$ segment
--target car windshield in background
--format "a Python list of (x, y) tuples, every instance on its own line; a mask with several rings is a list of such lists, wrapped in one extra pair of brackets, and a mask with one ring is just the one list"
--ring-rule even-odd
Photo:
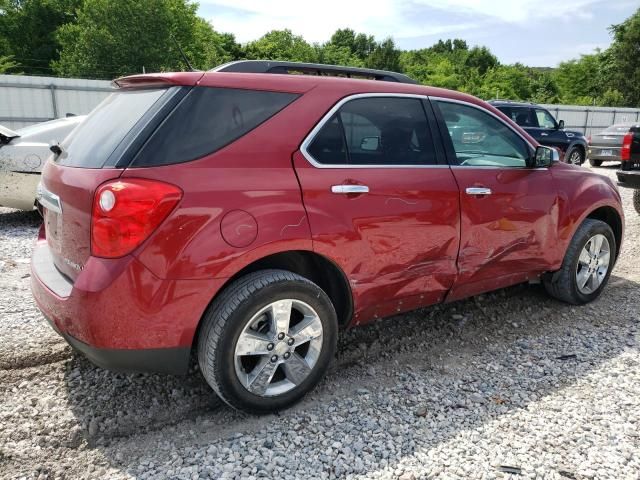
[(57, 158), (57, 163), (68, 166), (90, 168), (101, 168), (132, 128), (155, 103), (165, 94), (172, 89), (158, 89), (139, 90), (129, 91), (117, 91), (108, 96), (62, 144), (63, 153)]

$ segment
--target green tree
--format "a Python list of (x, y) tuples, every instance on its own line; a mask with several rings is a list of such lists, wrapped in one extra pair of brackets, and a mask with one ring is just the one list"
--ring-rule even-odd
[(10, 73), (14, 73), (15, 68), (19, 65), (14, 61), (12, 56), (0, 56), (0, 74)]
[(100, 78), (111, 78), (134, 73), (140, 73), (143, 69), (148, 72), (185, 69), (184, 63), (172, 37), (180, 44), (195, 67), (207, 69), (222, 61), (233, 56), (233, 52), (227, 53), (225, 48), (237, 46), (232, 37), (219, 36), (207, 22), (197, 16), (197, 4), (184, 0), (85, 0), (77, 15), (77, 21), (63, 25), (58, 29), (57, 37), (62, 47), (59, 60), (53, 62), (54, 71), (63, 76), (76, 76)]
[(555, 79), (562, 92), (562, 101), (571, 104), (577, 104), (584, 103), (585, 99), (587, 104), (593, 104), (594, 100), (602, 95), (606, 81), (606, 77), (602, 73), (602, 55), (599, 51), (594, 54), (581, 55), (580, 59), (576, 59), (561, 63), (555, 73)]
[(50, 63), (58, 58), (59, 45), (55, 33), (56, 29), (61, 25), (75, 20), (77, 8), (82, 4), (82, 0), (1, 0), (0, 8), (0, 55), (11, 55), (21, 64), (21, 68), (26, 74), (51, 75)]
[(390, 38), (388, 38), (377, 45), (371, 54), (365, 59), (365, 65), (370, 68), (393, 71), (401, 71), (400, 56), (400, 50), (396, 48), (394, 41)]
[(325, 46), (328, 47), (333, 47), (341, 49), (345, 49), (349, 52), (351, 56), (358, 58), (363, 63), (373, 52), (376, 48), (377, 44), (373, 36), (361, 33), (357, 34), (351, 29), (345, 28), (347, 29), (338, 29), (332, 36), (330, 40)]
[(301, 36), (295, 35), (289, 29), (284, 30), (274, 30), (269, 32), (257, 40), (248, 43), (245, 47), (246, 58), (251, 59), (276, 60), (280, 60), (304, 62), (315, 62), (317, 58), (316, 50), (307, 42)]
[(611, 26), (610, 30), (613, 35), (613, 41), (604, 58), (606, 73), (610, 79), (609, 84), (612, 89), (617, 89), (623, 96), (626, 106), (640, 107), (640, 7), (633, 15), (620, 24)]

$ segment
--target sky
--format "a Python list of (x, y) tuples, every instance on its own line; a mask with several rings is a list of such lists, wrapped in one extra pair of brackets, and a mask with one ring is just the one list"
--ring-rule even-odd
[(233, 33), (241, 44), (254, 40), (271, 30), (287, 28), (311, 42), (326, 42), (337, 28), (348, 28), (375, 36), (378, 41), (391, 36), (401, 49), (413, 49), (429, 47), (439, 39), (462, 38), (472, 45), (485, 45), (505, 64), (519, 62), (529, 66), (554, 67), (559, 63), (592, 52), (597, 48), (605, 49), (611, 42), (608, 26), (625, 21), (640, 5), (640, 0), (370, 0), (316, 0), (312, 2), (296, 0), (200, 0), (199, 14), (210, 22), (217, 31)]

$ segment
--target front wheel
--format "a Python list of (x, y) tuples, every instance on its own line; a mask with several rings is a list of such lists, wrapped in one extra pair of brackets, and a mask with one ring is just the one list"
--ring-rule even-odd
[(547, 274), (543, 278), (543, 283), (547, 291), (551, 296), (571, 304), (578, 305), (593, 301), (600, 295), (608, 280), (616, 258), (617, 246), (613, 232), (609, 225), (599, 220), (591, 219), (586, 219), (579, 227), (570, 243), (561, 267), (557, 272)]
[(633, 193), (633, 204), (635, 209), (638, 214), (640, 214), (640, 190), (636, 189)]
[(567, 157), (567, 163), (578, 165), (582, 165), (585, 159), (585, 156), (582, 150), (578, 147), (574, 147), (568, 152)]
[(307, 279), (291, 272), (282, 270), (263, 270), (243, 276), (230, 285), (211, 305), (205, 314), (198, 342), (198, 361), (204, 377), (221, 399), (234, 408), (253, 413), (263, 413), (283, 409), (293, 404), (316, 385), (325, 373), (334, 355), (337, 341), (337, 317), (330, 299), (322, 289)]

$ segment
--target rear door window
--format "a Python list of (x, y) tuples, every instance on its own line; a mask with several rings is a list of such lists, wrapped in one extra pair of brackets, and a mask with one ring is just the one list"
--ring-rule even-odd
[(416, 98), (384, 97), (371, 97), (352, 100), (344, 104), (324, 126), (312, 141), (308, 148), (308, 153), (320, 164), (344, 164), (368, 166), (384, 166), (433, 165), (437, 164), (435, 151), (425, 112), (421, 100)]
[(194, 87), (158, 128), (133, 161), (132, 166), (152, 166), (172, 164), (191, 161), (212, 153), (220, 149), (246, 134), (274, 115), (297, 98), (297, 94), (277, 92), (205, 87)]

